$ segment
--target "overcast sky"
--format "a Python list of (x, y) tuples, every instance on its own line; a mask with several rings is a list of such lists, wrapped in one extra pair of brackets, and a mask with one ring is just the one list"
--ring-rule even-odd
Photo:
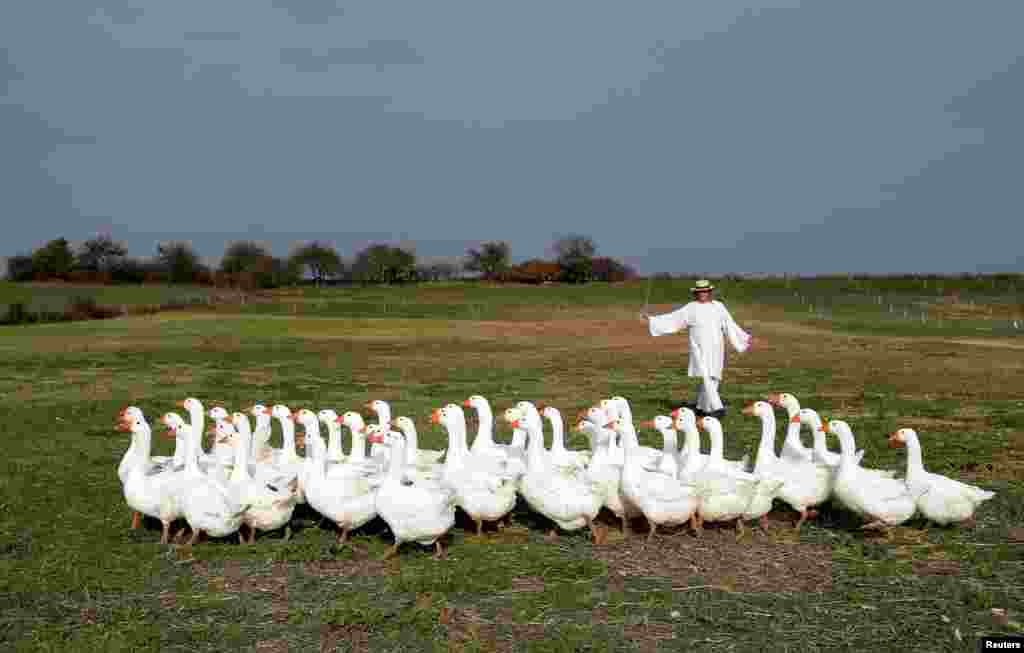
[(458, 256), (485, 240), (508, 240), (515, 260), (547, 255), (555, 237), (576, 231), (593, 237), (600, 253), (621, 258), (643, 272), (981, 272), (1024, 269), (1024, 70), (1024, 2), (818, 0), (617, 2), (598, 1), (414, 2), (303, 0), (52, 1), (16, 0), (0, 3), (0, 214), (5, 228), (1, 256), (28, 251), (59, 235), (75, 242), (108, 231), (138, 256), (152, 255), (159, 240), (189, 239), (203, 256), (216, 260), (227, 241), (253, 237), (284, 256), (298, 240), (327, 239), (346, 257), (373, 241), (414, 245), (420, 257)]

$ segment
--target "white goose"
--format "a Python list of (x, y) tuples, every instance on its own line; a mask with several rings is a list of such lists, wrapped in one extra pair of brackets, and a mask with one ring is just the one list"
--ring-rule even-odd
[[(812, 409), (802, 408), (799, 413), (800, 425), (810, 427), (814, 435), (813, 444), (813, 456), (814, 462), (825, 464), (837, 470), (841, 459), (840, 455), (828, 450), (825, 431), (821, 429), (822, 421), (818, 413)], [(871, 468), (859, 467), (863, 472), (877, 475), (883, 478), (895, 478), (896, 472), (892, 470), (883, 470)], [(854, 461), (859, 465), (864, 457), (864, 449), (855, 451)]]
[(592, 451), (567, 450), (565, 446), (564, 433), (564, 423), (560, 411), (555, 407), (542, 405), (539, 413), (550, 421), (552, 432), (552, 442), (549, 454), (552, 464), (559, 466), (571, 466), (581, 468), (585, 468), (591, 460)]
[[(648, 543), (653, 540), (658, 525), (669, 526), (683, 524), (692, 520), (696, 531), (696, 511), (700, 503), (698, 489), (692, 485), (685, 485), (677, 479), (678, 468), (673, 468), (671, 473), (665, 473), (658, 469), (644, 468), (645, 455), (637, 455), (637, 447), (626, 445), (625, 452), (625, 464), (622, 470), (621, 483), (623, 494), (641, 510), (649, 524)], [(668, 458), (675, 458), (674, 445)]]
[(268, 463), (273, 460), (273, 450), (269, 443), (272, 436), (272, 417), (270, 409), (261, 404), (255, 404), (249, 409), (249, 413), (255, 418), (256, 424), (253, 433), (252, 442), (251, 461), (257, 464)]
[[(487, 399), (480, 395), (473, 395), (462, 402), (465, 407), (472, 408), (476, 411), (478, 422), (478, 428), (477, 433), (470, 448), (471, 453), (492, 455), (504, 458), (516, 457), (520, 460), (525, 471), (525, 431), (518, 430), (519, 437), (517, 442), (517, 434), (513, 434), (513, 442), (509, 444), (499, 444), (494, 441), (494, 419), (491, 407)], [(506, 421), (514, 421), (518, 413), (514, 416), (509, 412), (515, 409), (508, 409), (505, 414)]]
[[(182, 467), (184, 463), (185, 449), (182, 441), (181, 445), (176, 438), (174, 456), (149, 456), (147, 473), (154, 473)], [(124, 483), (133, 463), (134, 459), (138, 454), (138, 445), (133, 437), (131, 443), (122, 458), (118, 467), (118, 477), (122, 484)], [(115, 428), (120, 427), (126, 420), (135, 419), (146, 421), (141, 408), (130, 406), (120, 411)]]
[(678, 447), (678, 434), (674, 428), (672, 418), (658, 414), (652, 420), (641, 422), (641, 428), (648, 428), (656, 430), (663, 436), (663, 448), (657, 464), (659, 471), (675, 478), (679, 478), (680, 466), (681, 462)]
[[(392, 426), (392, 412), (389, 404), (382, 400), (374, 400), (366, 404), (366, 408), (371, 410), (376, 414), (380, 427), (390, 431)], [(427, 465), (438, 463), (445, 454), (445, 450), (439, 450), (423, 449), (417, 448), (414, 453), (407, 453), (407, 455), (415, 460), (414, 465)], [(410, 443), (406, 440), (407, 447)], [(371, 456), (374, 452), (371, 448)]]
[(353, 465), (363, 468), (371, 466), (378, 472), (383, 472), (387, 467), (387, 463), (392, 449), (379, 443), (377, 447), (370, 446), (370, 456), (366, 453), (368, 441), (367, 426), (362, 416), (356, 411), (347, 411), (338, 418), (341, 425), (349, 429), (352, 443), (350, 453), (344, 462), (328, 467), (328, 475), (334, 474), (334, 467), (339, 467), (340, 473), (344, 473), (344, 466)]
[[(215, 440), (211, 447), (211, 455), (221, 466), (230, 468), (235, 460), (235, 453), (234, 440), (230, 441), (222, 442)], [(207, 411), (207, 416), (214, 420), (215, 424), (218, 422), (229, 422), (231, 416), (228, 413), (226, 409), (220, 406), (216, 406)]]
[(188, 456), (196, 456), (197, 464), (201, 472), (223, 481), (227, 480), (227, 470), (211, 454), (207, 454), (203, 449), (202, 440), (204, 433), (196, 431), (176, 413), (168, 412), (161, 418), (161, 422), (167, 426), (176, 437), (180, 435), (187, 444), (185, 460), (183, 460), (181, 469), (183, 469)]
[[(602, 539), (592, 523), (606, 499), (600, 482), (585, 475), (570, 475), (562, 472), (550, 462), (543, 449), (543, 435), (537, 422), (525, 417), (513, 422), (513, 428), (526, 427), (528, 436), (527, 469), (520, 482), (519, 490), (529, 505), (536, 511), (552, 520), (561, 530), (572, 531), (588, 526), (594, 540), (600, 543)], [(548, 534), (554, 536), (555, 530)]]
[[(746, 472), (739, 472), (722, 457), (724, 446), (721, 424), (716, 418), (708, 416), (696, 419), (698, 428), (707, 431), (711, 443), (710, 452), (706, 463), (696, 471), (688, 464), (684, 472), (685, 478), (693, 478), (699, 489), (700, 501), (697, 513), (696, 532), (700, 532), (704, 521), (736, 521), (737, 536), (743, 536), (743, 520), (749, 513), (757, 495), (769, 495), (778, 489), (782, 482), (772, 479), (761, 479)], [(695, 467), (699, 466), (699, 460), (694, 459)]]
[[(786, 438), (777, 457), (784, 462), (794, 463), (813, 462), (813, 449), (804, 446), (800, 438), (799, 429), (794, 434), (791, 430), (787, 430)], [(791, 422), (798, 417), (801, 409), (800, 403), (794, 395), (785, 392), (768, 394), (767, 401), (771, 406), (782, 407), (787, 413), (788, 422)]]
[[(772, 477), (781, 478), (784, 482), (778, 493), (779, 498), (801, 514), (795, 527), (798, 531), (806, 519), (815, 517), (818, 513), (812, 509), (826, 501), (831, 493), (834, 475), (832, 469), (825, 465), (794, 457), (787, 460), (776, 456), (774, 449), (776, 428), (774, 411), (769, 403), (762, 401), (757, 401), (743, 408), (743, 414), (757, 416), (761, 420), (762, 430), (755, 466), (754, 474), (763, 478)], [(787, 438), (791, 437), (801, 429), (798, 414), (789, 424)]]
[(412, 419), (406, 416), (400, 416), (392, 420), (392, 426), (401, 432), (406, 441), (405, 456), (406, 473), (412, 473), (422, 480), (440, 480), (443, 475), (444, 465), (440, 463), (424, 464), (417, 455), (418, 447), (418, 432)]
[(395, 537), (395, 542), (392, 548), (383, 558), (389, 558), (397, 554), (402, 542), (415, 541), (426, 546), (433, 544), (436, 548), (435, 559), (444, 556), (440, 539), (451, 529), (455, 522), (456, 493), (453, 489), (443, 484), (409, 481), (404, 474), (404, 437), (399, 433), (391, 431), (372, 434), (373, 443), (389, 445), (392, 450), (386, 476), (376, 493), (375, 505), (378, 513), (388, 525)]
[(588, 476), (601, 485), (604, 498), (603, 504), (620, 520), (623, 535), (627, 537), (630, 532), (630, 521), (643, 514), (639, 507), (623, 493), (621, 484), (622, 464), (614, 461), (610, 448), (612, 442), (616, 435), (613, 430), (600, 427), (589, 420), (581, 419), (574, 428), (588, 437), (592, 444), (593, 453), (588, 469)]
[[(431, 415), (431, 423), (444, 426), (447, 431), (449, 442), (444, 464), (444, 474), (447, 475), (466, 468), (482, 471), (498, 476), (516, 480), (525, 472), (525, 468), (521, 467), (517, 459), (496, 457), (488, 454), (474, 454), (468, 449), (467, 428), (463, 407), (450, 403), (442, 407), (434, 410)], [(447, 424), (442, 423), (442, 413), (447, 414)]]
[(342, 428), (336, 412), (332, 409), (322, 409), (317, 414), (320, 423), (326, 426), (328, 430), (328, 439), (326, 453), (326, 463), (341, 463), (345, 461), (346, 457), (343, 452), (342, 443)]
[[(306, 478), (306, 500), (312, 508), (337, 525), (340, 530), (338, 537), (338, 544), (346, 544), (349, 533), (367, 523), (377, 515), (375, 491), (383, 479), (379, 475), (377, 467), (373, 465), (364, 465), (352, 460), (356, 452), (365, 453), (365, 436), (362, 432), (358, 435), (359, 445), (353, 443), (353, 453), (348, 462), (334, 466), (329, 475), (326, 457), (327, 449), (318, 429), (308, 429), (307, 445), (310, 455), (311, 464), (309, 473)], [(308, 411), (299, 411), (297, 419), (311, 422), (319, 418)]]
[(250, 506), (242, 501), (242, 494), (237, 486), (232, 486), (228, 481), (202, 472), (194, 455), (190, 452), (187, 457), (183, 477), (182, 505), (185, 519), (193, 534), (186, 545), (192, 547), (204, 533), (212, 537), (226, 537), (238, 531)]
[[(252, 435), (248, 420), (242, 412), (232, 414), (231, 422), (237, 433), (235, 462), (229, 481), (237, 487), (240, 493), (239, 502), (251, 505), (243, 518), (243, 523), (249, 527), (248, 544), (254, 544), (257, 530), (272, 531), (285, 527), (285, 542), (291, 538), (290, 520), (298, 500), (298, 478), (294, 476), (281, 475), (275, 478), (260, 477), (254, 478), (250, 473), (250, 464), (249, 460), (252, 446)], [(240, 531), (239, 540), (244, 542)]]
[(271, 415), (278, 420), (282, 433), (282, 447), (278, 449), (271, 448), (271, 463), (276, 466), (284, 468), (300, 464), (302, 459), (296, 451), (295, 424), (291, 410), (286, 405), (276, 404), (271, 407)]
[(161, 543), (166, 545), (169, 541), (171, 522), (184, 515), (179, 497), (184, 475), (182, 471), (166, 471), (153, 474), (148, 473), (149, 465), (148, 461), (152, 442), (152, 432), (147, 422), (141, 418), (126, 415), (119, 425), (118, 430), (131, 433), (136, 452), (130, 461), (123, 488), (124, 498), (129, 507), (138, 514), (149, 516), (160, 520), (163, 526)]
[(994, 497), (996, 493), (940, 475), (929, 472), (924, 468), (920, 443), (916, 430), (909, 428), (902, 428), (889, 435), (890, 446), (907, 448), (907, 463), (905, 483), (915, 500), (918, 511), (927, 519), (941, 525), (968, 522), (972, 519), (976, 508), (982, 503)]
[(660, 459), (661, 451), (654, 448), (640, 445), (638, 437), (630, 415), (623, 419), (620, 404), (613, 399), (602, 400), (598, 406), (592, 406), (585, 411), (584, 418), (602, 427), (611, 428), (616, 435), (610, 444), (610, 454), (613, 461), (625, 465), (624, 449), (628, 447), (632, 447), (637, 449), (634, 455), (643, 456), (649, 465)]
[[(457, 503), (475, 523), (477, 537), (483, 536), (483, 521), (500, 521), (508, 515), (515, 505), (516, 495), (516, 476), (507, 474), (499, 474), (475, 464), (474, 460), (496, 460), (486, 454), (473, 454), (468, 451), (466, 457), (450, 456), (446, 459), (443, 475), (444, 483), (455, 490)], [(447, 429), (449, 434), (449, 451), (455, 451), (455, 442), (461, 437), (455, 432), (464, 427), (463, 418), (452, 409), (459, 407), (448, 405), (434, 412), (437, 421)]]
[[(148, 475), (183, 468), (186, 447), (184, 434), (179, 437), (175, 436), (175, 448), (173, 456), (149, 456), (144, 472)], [(129, 445), (118, 466), (118, 477), (123, 487), (137, 459), (141, 455), (136, 437), (132, 437)], [(141, 409), (130, 405), (119, 413), (118, 423), (114, 426), (119, 430), (129, 420), (141, 420), (148, 425)], [(135, 530), (141, 526), (142, 514), (137, 511), (133, 511), (132, 516), (131, 529)]]
[(835, 480), (834, 494), (844, 506), (870, 521), (861, 528), (887, 530), (910, 519), (916, 513), (916, 503), (906, 484), (902, 480), (882, 478), (875, 474), (865, 473), (854, 459), (855, 443), (852, 432), (847, 423), (840, 420), (824, 421), (819, 429), (834, 434), (840, 440), (841, 460)]
[[(708, 454), (701, 454), (700, 437), (697, 425), (697, 419), (695, 414), (690, 408), (682, 407), (673, 410), (671, 414), (676, 429), (684, 434), (684, 443), (680, 455), (680, 462), (683, 468), (700, 469), (706, 465), (710, 458)], [(723, 460), (722, 462), (725, 466), (733, 469), (738, 472), (746, 472), (749, 461), (749, 456), (745, 455), (740, 461)], [(688, 461), (693, 458), (692, 464)]]

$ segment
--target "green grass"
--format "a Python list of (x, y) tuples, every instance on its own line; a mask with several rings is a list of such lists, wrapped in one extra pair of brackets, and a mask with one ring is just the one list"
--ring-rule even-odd
[[(1024, 415), (1022, 362), (1018, 349), (961, 346), (939, 339), (905, 340), (880, 329), (807, 331), (801, 320), (772, 303), (760, 305), (730, 289), (730, 306), (741, 324), (756, 324), (766, 349), (731, 358), (723, 391), (733, 410), (725, 420), (729, 458), (753, 452), (760, 425), (737, 409), (770, 391), (788, 390), (822, 414), (850, 421), (871, 467), (901, 466), (903, 453), (886, 448), (884, 434), (904, 424), (919, 429), (928, 468), (996, 489), (998, 496), (979, 511), (976, 529), (930, 528), (916, 520), (897, 530), (893, 543), (860, 533), (858, 520), (830, 506), (797, 537), (787, 530), (783, 506), (769, 536), (755, 535), (737, 545), (731, 531), (712, 529), (699, 541), (687, 532), (668, 534), (652, 548), (642, 549), (641, 538), (593, 547), (581, 532), (546, 541), (544, 520), (519, 505), (512, 530), (475, 542), (461, 520), (450, 536), (449, 558), (437, 563), (415, 546), (404, 547), (398, 562), (376, 563), (392, 540), (377, 520), (355, 534), (355, 548), (337, 549), (334, 534), (308, 509), (297, 510), (291, 543), (266, 533), (253, 548), (219, 541), (201, 543), (190, 553), (159, 545), (155, 525), (132, 532), (115, 471), (127, 439), (112, 428), (115, 413), (128, 404), (141, 405), (151, 422), (187, 395), (234, 409), (258, 400), (312, 408), (359, 409), (366, 400), (382, 397), (418, 423), (422, 447), (444, 447), (443, 432), (426, 421), (431, 409), (480, 392), (499, 410), (521, 399), (552, 402), (568, 417), (600, 398), (619, 393), (630, 398), (637, 421), (663, 413), (690, 395), (694, 383), (682, 376), (684, 338), (649, 339), (634, 316), (645, 285), (488, 289), (458, 283), (437, 287), (303, 291), (304, 309), (322, 300), (335, 309), (289, 315), (286, 295), (258, 315), (250, 302), (238, 312), (175, 313), (104, 321), (0, 328), (0, 420), (6, 449), (0, 473), (0, 645), (6, 650), (335, 650), (440, 650), (489, 651), (504, 642), (529, 651), (642, 650), (658, 641), (662, 650), (858, 650), (909, 647), (969, 652), (978, 633), (1018, 631), (992, 622), (991, 608), (1006, 608), (1017, 623), (1024, 600)], [(444, 312), (478, 304), (480, 318), (512, 321), (497, 333), (466, 315)], [(670, 292), (653, 283), (652, 305), (686, 294), (682, 281)], [(547, 319), (539, 336), (530, 320)], [(170, 444), (159, 439), (157, 453), (170, 453)], [(643, 443), (657, 445), (651, 432), (641, 432)], [(582, 438), (570, 433), (570, 446), (583, 447)]]
[(45, 311), (61, 312), (67, 305), (78, 298), (93, 298), (97, 304), (117, 306), (126, 305), (157, 305), (177, 301), (193, 302), (206, 297), (212, 292), (209, 288), (197, 286), (163, 285), (159, 284), (143, 285), (128, 284), (120, 285), (94, 285), (51, 283), (15, 283), (0, 281), (0, 306), (17, 303), (24, 303), (30, 312)]

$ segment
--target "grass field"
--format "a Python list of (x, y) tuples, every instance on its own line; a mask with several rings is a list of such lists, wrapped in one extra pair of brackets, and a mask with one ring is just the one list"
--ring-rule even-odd
[[(498, 411), (522, 399), (552, 403), (568, 415), (614, 393), (630, 398), (638, 423), (688, 400), (695, 386), (685, 376), (685, 336), (651, 339), (636, 316), (647, 288), (641, 281), (620, 286), (491, 288), (454, 284), (429, 288), (307, 290), (271, 295), (244, 306), (87, 322), (0, 328), (0, 416), (6, 449), (0, 492), (4, 519), (0, 524), (0, 648), (7, 650), (411, 651), (884, 650), (973, 651), (979, 633), (1022, 633), (1024, 575), (1024, 340), (976, 326), (1019, 312), (1020, 290), (974, 288), (974, 314), (942, 327), (884, 318), (871, 301), (824, 320), (776, 296), (846, 297), (833, 286), (793, 286), (773, 296), (766, 287), (722, 287), (736, 320), (763, 339), (763, 349), (731, 357), (722, 393), (733, 409), (724, 421), (730, 458), (754, 451), (760, 423), (739, 413), (739, 406), (773, 391), (789, 391), (824, 415), (850, 421), (870, 467), (900, 468), (903, 452), (887, 449), (884, 435), (903, 425), (919, 430), (928, 468), (998, 491), (979, 511), (975, 529), (929, 528), (917, 520), (897, 529), (892, 542), (860, 532), (858, 520), (829, 507), (797, 537), (791, 530), (795, 515), (779, 505), (769, 531), (736, 543), (732, 529), (709, 528), (700, 539), (680, 530), (643, 549), (641, 536), (624, 542), (613, 526), (608, 544), (594, 547), (582, 532), (547, 541), (541, 517), (517, 507), (513, 528), (475, 541), (461, 520), (449, 536), (449, 558), (438, 563), (412, 545), (388, 563), (377, 562), (392, 540), (378, 520), (357, 533), (352, 548), (337, 549), (333, 532), (308, 510), (297, 510), (292, 541), (268, 533), (250, 547), (214, 540), (191, 549), (159, 546), (159, 525), (132, 532), (115, 470), (128, 440), (112, 428), (117, 411), (130, 403), (143, 407), (151, 422), (188, 395), (233, 409), (258, 401), (313, 408), (356, 409), (376, 397), (417, 421), (422, 446), (443, 448), (443, 431), (426, 420), (431, 408), (483, 393)], [(683, 282), (654, 282), (650, 304), (665, 310), (685, 296)], [(892, 288), (887, 297), (918, 295), (924, 290)], [(1009, 622), (994, 620), (992, 608), (1007, 608)], [(654, 432), (641, 432), (642, 443), (659, 446)], [(945, 294), (931, 288), (936, 305)]]

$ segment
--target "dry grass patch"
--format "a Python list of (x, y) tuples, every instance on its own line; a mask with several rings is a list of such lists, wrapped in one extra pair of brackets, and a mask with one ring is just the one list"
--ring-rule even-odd
[(644, 546), (642, 537), (637, 536), (619, 544), (595, 548), (594, 556), (609, 565), (609, 578), (616, 574), (644, 578), (668, 578), (676, 589), (688, 587), (692, 578), (697, 577), (723, 590), (749, 592), (818, 592), (832, 587), (832, 553), (829, 547), (813, 544), (792, 543), (781, 545), (760, 535), (749, 535), (738, 542), (732, 528), (707, 528), (698, 539), (688, 534), (659, 535), (651, 546)]

